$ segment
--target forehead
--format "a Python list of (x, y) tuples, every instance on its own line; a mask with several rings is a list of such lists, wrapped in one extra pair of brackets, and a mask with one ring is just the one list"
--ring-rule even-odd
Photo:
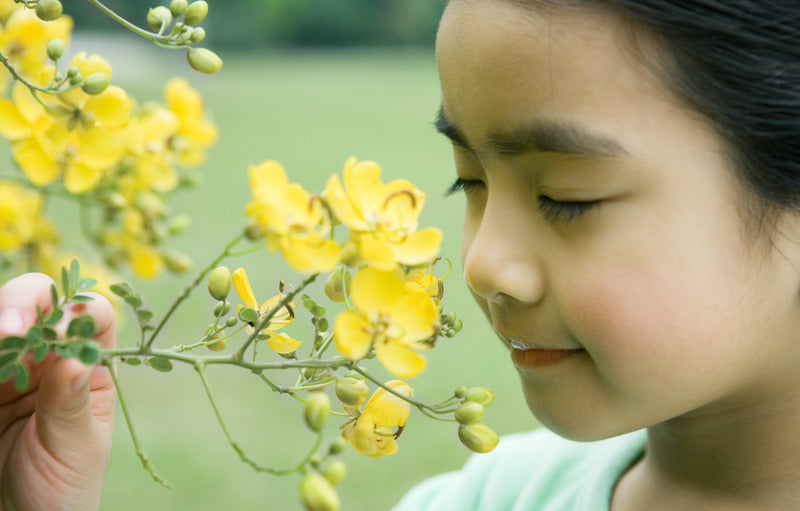
[(437, 57), (446, 116), (473, 138), (517, 124), (523, 124), (537, 118), (562, 118), (583, 123), (598, 119), (611, 123), (623, 113), (639, 118), (644, 114), (642, 103), (672, 101), (661, 90), (653, 76), (630, 50), (630, 31), (625, 22), (608, 10), (591, 7), (550, 8), (532, 6), (509, 0), (452, 0), (444, 13), (437, 38)]

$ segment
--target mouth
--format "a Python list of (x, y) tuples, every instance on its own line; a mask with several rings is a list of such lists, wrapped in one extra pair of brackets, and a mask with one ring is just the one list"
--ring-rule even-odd
[(509, 338), (500, 334), (510, 348), (512, 361), (517, 368), (536, 369), (550, 366), (574, 357), (574, 356), (586, 351), (582, 348), (561, 348), (545, 346), (540, 345), (516, 338)]

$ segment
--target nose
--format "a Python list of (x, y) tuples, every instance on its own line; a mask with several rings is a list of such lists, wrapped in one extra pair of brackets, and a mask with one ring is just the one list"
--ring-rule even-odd
[(545, 290), (544, 274), (541, 264), (534, 222), (510, 201), (494, 201), (490, 198), (480, 214), (466, 215), (462, 243), (462, 259), (464, 275), (467, 284), (475, 295), (491, 302), (506, 302), (510, 300), (527, 305), (534, 304), (542, 300)]

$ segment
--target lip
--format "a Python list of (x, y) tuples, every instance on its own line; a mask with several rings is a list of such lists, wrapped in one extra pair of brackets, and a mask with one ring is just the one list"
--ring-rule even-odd
[(534, 343), (514, 337), (510, 337), (500, 334), (500, 335), (510, 347), (512, 361), (517, 368), (536, 369), (553, 365), (570, 358), (585, 351), (583, 348), (557, 348), (538, 345)]

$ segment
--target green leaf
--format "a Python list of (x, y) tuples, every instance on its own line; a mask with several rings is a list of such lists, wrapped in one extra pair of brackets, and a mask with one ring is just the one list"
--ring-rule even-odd
[(96, 286), (99, 283), (96, 279), (88, 277), (83, 277), (79, 279), (77, 285), (77, 289), (82, 290), (88, 290)]
[(310, 299), (305, 299), (303, 302), (303, 306), (308, 310), (313, 313), (314, 308), (317, 307), (317, 303), (314, 301)]
[(320, 318), (324, 316), (326, 313), (326, 308), (322, 306), (317, 305), (310, 309), (312, 313), (316, 318)]
[(69, 281), (69, 275), (68, 271), (66, 267), (62, 266), (61, 276), (62, 290), (65, 296), (71, 295)]
[(91, 296), (81, 295), (75, 295), (71, 297), (70, 302), (73, 303), (85, 303), (93, 300), (95, 299)]
[(153, 312), (147, 309), (137, 309), (136, 312), (137, 318), (140, 324), (144, 324), (148, 322), (153, 318), (154, 314)]
[(58, 303), (59, 299), (58, 295), (58, 291), (55, 285), (54, 284), (50, 286), (51, 303), (53, 311), (58, 310)]
[(120, 297), (124, 298), (130, 294), (128, 286), (124, 283), (114, 284), (110, 285), (109, 289), (115, 294)]
[(134, 357), (128, 357), (123, 359), (126, 364), (132, 366), (137, 366), (142, 364), (141, 359)]
[(14, 365), (18, 362), (19, 356), (19, 352), (8, 352), (0, 356), (0, 368), (4, 368), (8, 365)]
[(320, 318), (317, 323), (317, 328), (321, 331), (327, 331), (329, 326), (328, 320), (325, 318)]
[(98, 361), (100, 357), (100, 353), (99, 344), (93, 342), (87, 343), (82, 346), (78, 354), (78, 359), (82, 362), (87, 365), (94, 365)]
[(157, 371), (164, 372), (168, 372), (172, 370), (173, 366), (172, 362), (168, 359), (159, 357), (150, 357), (145, 363)]
[(19, 336), (9, 336), (0, 340), (0, 350), (14, 350), (18, 351), (24, 349), (27, 344), (27, 339)]
[(55, 310), (49, 314), (47, 316), (44, 320), (43, 323), (48, 326), (52, 326), (56, 324), (64, 316), (63, 310), (59, 309)]
[(24, 392), (28, 388), (30, 381), (30, 375), (28, 370), (26, 366), (22, 363), (18, 363), (15, 367), (14, 378), (14, 386), (18, 392)]
[(258, 314), (253, 308), (244, 307), (239, 310), (238, 315), (239, 319), (247, 323), (255, 323), (258, 319)]
[(34, 353), (34, 360), (37, 364), (42, 361), (49, 351), (47, 343), (42, 342), (42, 343), (38, 345)]
[(135, 295), (128, 295), (124, 297), (124, 301), (133, 307), (136, 308), (140, 307), (143, 303), (140, 297), (139, 297)]
[(67, 338), (77, 337), (87, 339), (92, 339), (95, 334), (95, 329), (94, 318), (87, 314), (83, 314), (72, 319), (67, 328)]
[(55, 340), (57, 337), (57, 332), (52, 328), (48, 326), (44, 326), (46, 327), (43, 327), (43, 336), (45, 340)]
[(77, 259), (73, 259), (70, 264), (70, 287), (73, 291), (77, 289), (79, 280), (79, 263)]
[(8, 380), (13, 376), (16, 369), (16, 363), (11, 363), (0, 367), (0, 382), (4, 382)]
[(26, 335), (28, 340), (31, 344), (37, 344), (43, 340), (43, 335), (42, 328), (38, 325), (32, 325), (28, 330)]

